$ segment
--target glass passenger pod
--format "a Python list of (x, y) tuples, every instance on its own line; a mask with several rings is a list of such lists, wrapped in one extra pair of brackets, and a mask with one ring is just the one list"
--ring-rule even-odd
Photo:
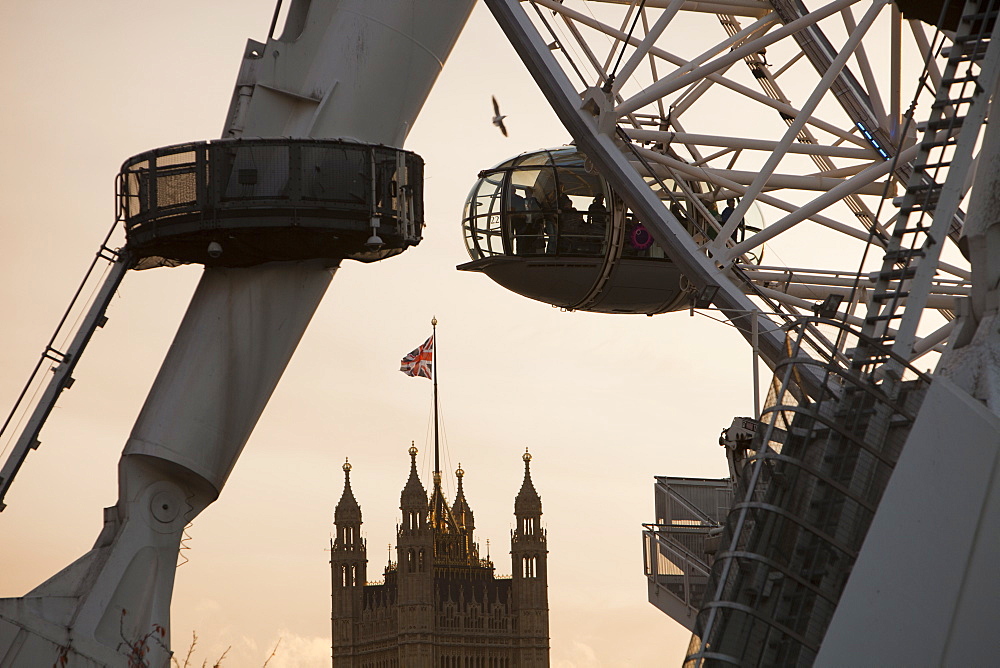
[[(526, 297), (567, 309), (612, 313), (660, 313), (689, 307), (691, 298), (682, 288), (682, 277), (676, 266), (579, 151), (571, 146), (522, 154), (482, 173), (470, 193), (463, 214), (463, 236), (472, 261), (459, 266), (460, 270), (483, 272), (500, 285)], [(720, 212), (705, 184), (690, 181), (682, 185), (665, 178), (662, 184), (671, 191), (661, 197), (697, 241), (708, 240), (725, 219), (726, 209)], [(741, 225), (737, 233), (741, 237), (753, 228)], [(699, 198), (697, 207), (684, 191)]]
[[(423, 160), (416, 154), (391, 147), (336, 140), (287, 139), (244, 139), (201, 142), (165, 147), (134, 156), (124, 163), (118, 178), (118, 217), (125, 225), (128, 251), (138, 269), (187, 263), (239, 267), (267, 262), (314, 259), (375, 261), (395, 255), (421, 241), (423, 222)], [(378, 245), (369, 242), (375, 235), (383, 242)]]

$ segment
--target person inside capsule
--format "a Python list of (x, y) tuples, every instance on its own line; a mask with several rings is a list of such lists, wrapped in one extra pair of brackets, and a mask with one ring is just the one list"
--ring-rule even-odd
[(482, 172), (467, 201), (463, 222), (469, 251), (474, 260), (505, 254), (525, 257), (544, 255), (603, 258), (609, 237), (623, 235), (624, 244), (616, 244), (619, 253), (629, 257), (663, 259), (664, 254), (643, 227), (635, 234), (639, 222), (626, 207), (620, 207), (604, 179), (588, 165), (583, 155), (571, 147), (523, 154)]
[(556, 222), (555, 215), (555, 192), (554, 187), (549, 187), (540, 180), (534, 187), (532, 196), (528, 200), (528, 210), (535, 212), (531, 214), (539, 231), (539, 243), (536, 247), (536, 252), (555, 253)]
[(597, 193), (588, 207), (585, 232), (586, 238), (583, 242), (583, 252), (593, 254), (601, 252), (601, 242), (604, 238), (608, 219), (608, 211), (603, 193)]
[(511, 228), (513, 232), (515, 245), (515, 255), (528, 255), (537, 253), (540, 240), (541, 221), (534, 213), (529, 213), (529, 200), (532, 200), (532, 210), (534, 210), (534, 198), (524, 190), (520, 192), (518, 186), (512, 186), (509, 207)]

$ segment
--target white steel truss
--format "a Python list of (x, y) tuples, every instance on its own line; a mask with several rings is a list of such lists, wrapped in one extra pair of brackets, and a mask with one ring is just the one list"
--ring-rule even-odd
[[(840, 295), (834, 317), (859, 326), (872, 298), (870, 275), (879, 268), (898, 212), (892, 201), (904, 194), (918, 150), (916, 124), (927, 115), (946, 60), (948, 38), (914, 21), (906, 22), (888, 0), (834, 0), (825, 4), (786, 0), (697, 3), (680, 0), (587, 1), (583, 0), (486, 0), (502, 28), (575, 141), (690, 279), (699, 304), (715, 303), (751, 338), (749, 310), (780, 314), (760, 317), (758, 332), (778, 332), (759, 343), (763, 356), (773, 363), (785, 354), (778, 330), (787, 319), (815, 309), (828, 297)], [(968, 263), (957, 248), (962, 216), (960, 208), (949, 223), (946, 247), (936, 266), (923, 311), (932, 314), (921, 326), (910, 359), (941, 348), (955, 310), (954, 298), (968, 293)], [(702, 235), (691, 235), (671, 212), (664, 182), (700, 182), (688, 204), (715, 217)], [(793, 263), (814, 280), (777, 287), (770, 272), (755, 267), (764, 256), (772, 264)], [(967, 171), (959, 199), (966, 195), (975, 165), (975, 158), (961, 167)], [(765, 219), (761, 230), (747, 223), (756, 211)]]

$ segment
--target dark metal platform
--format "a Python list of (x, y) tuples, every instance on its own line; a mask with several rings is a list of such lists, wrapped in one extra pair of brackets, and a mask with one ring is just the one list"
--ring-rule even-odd
[(420, 241), (423, 222), (422, 180), (424, 163), (417, 154), (389, 147), (337, 140), (289, 139), (242, 139), (192, 143), (159, 148), (130, 158), (123, 165), (117, 181), (118, 216), (126, 228), (127, 249), (139, 269), (188, 263), (233, 267), (249, 266), (265, 262), (314, 259), (377, 261), (399, 253)]

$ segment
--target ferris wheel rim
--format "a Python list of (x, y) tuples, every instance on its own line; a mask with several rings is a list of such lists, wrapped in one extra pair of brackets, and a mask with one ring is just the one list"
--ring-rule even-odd
[[(754, 239), (727, 248), (719, 243), (709, 251), (695, 245), (674, 216), (659, 201), (645, 196), (642, 190), (648, 186), (622, 156), (631, 148), (636, 157), (670, 163), (666, 154), (635, 148), (635, 139), (655, 140), (655, 131), (619, 127), (620, 114), (636, 112), (636, 102), (616, 101), (612, 94), (622, 86), (614, 80), (586, 88), (582, 94), (570, 81), (567, 71), (554, 59), (552, 44), (546, 44), (521, 3), (510, 0), (487, 0), (487, 3), (549, 103), (581, 149), (592, 159), (611, 184), (649, 224), (657, 240), (697, 287), (697, 301), (704, 304), (708, 296), (749, 339), (748, 314), (761, 311), (761, 307), (747, 297), (748, 288), (730, 268), (739, 263), (739, 254), (813, 216), (830, 227), (862, 239), (866, 234), (823, 217), (821, 213), (829, 202), (856, 192), (858, 184), (870, 186), (913, 155), (915, 143), (896, 153), (896, 160), (873, 160), (805, 207), (800, 207), (781, 221), (782, 225), (772, 225)], [(761, 344), (761, 353), (772, 366), (786, 354), (779, 331), (783, 323), (761, 313), (760, 331), (772, 331), (772, 340)], [(695, 81), (703, 64), (690, 62), (685, 70), (659, 81), (671, 81), (675, 90)], [(876, 152), (877, 144), (861, 141), (852, 135), (853, 145), (841, 136), (845, 146), (827, 153), (857, 156), (862, 151)], [(857, 26), (857, 35), (865, 35), (865, 22), (872, 23), (887, 2), (875, 2)], [(760, 187), (766, 178), (756, 180), (757, 195), (743, 199), (748, 207), (753, 201), (777, 201)], [(790, 128), (784, 143), (800, 153), (824, 151), (794, 142), (795, 132)], [(836, 0), (822, 8), (828, 15), (852, 4), (855, 0)], [(573, 12), (550, 0), (538, 0), (530, 4), (556, 11)], [(943, 264), (943, 270), (961, 278), (969, 277), (965, 268)], [(637, 47), (622, 71), (633, 70), (642, 50)], [(683, 4), (681, 0), (657, 3), (668, 8), (661, 17)], [(726, 58), (735, 63), (748, 50), (736, 48)], [(869, 231), (871, 236), (887, 235), (877, 220)], [(822, 122), (803, 112), (800, 125), (814, 122), (822, 129)], [(657, 27), (647, 28), (646, 55), (655, 47), (647, 38)], [(728, 240), (725, 227), (717, 239)], [(679, 132), (666, 133), (677, 139)], [(770, 105), (783, 114), (779, 105)], [(686, 165), (690, 172), (697, 166)]]

